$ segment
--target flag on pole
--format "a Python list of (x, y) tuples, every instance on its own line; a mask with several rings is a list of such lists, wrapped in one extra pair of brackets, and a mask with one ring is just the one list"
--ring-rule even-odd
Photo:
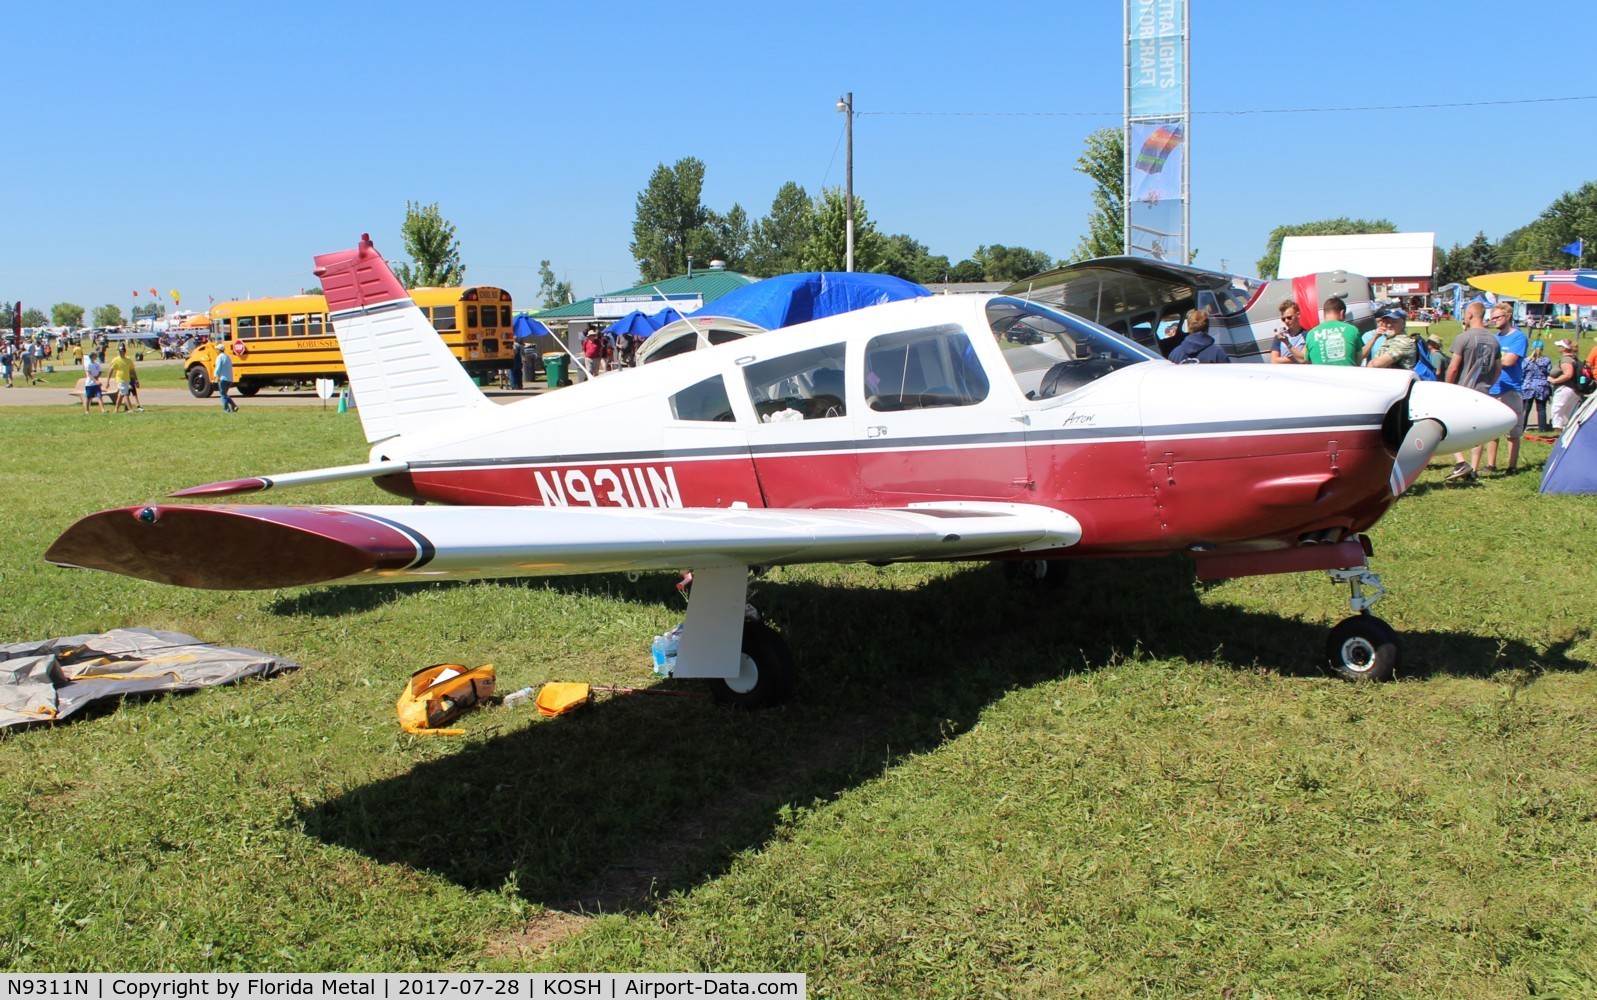
[(158, 298), (159, 294), (156, 288), (150, 287), (148, 291), (152, 298)]
[(133, 298), (134, 297), (138, 297), (139, 293), (136, 289), (132, 291)]
[(1570, 244), (1558, 248), (1562, 251), (1578, 258), (1583, 257), (1583, 238), (1576, 238), (1578, 239)]

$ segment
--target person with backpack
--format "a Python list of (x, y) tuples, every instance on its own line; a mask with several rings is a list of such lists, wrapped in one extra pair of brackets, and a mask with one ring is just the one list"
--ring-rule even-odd
[(1581, 398), (1577, 385), (1582, 367), (1575, 344), (1566, 338), (1555, 342), (1561, 353), (1556, 371), (1548, 377), (1547, 381), (1552, 390), (1551, 420), (1553, 433), (1562, 433), (1578, 407)]

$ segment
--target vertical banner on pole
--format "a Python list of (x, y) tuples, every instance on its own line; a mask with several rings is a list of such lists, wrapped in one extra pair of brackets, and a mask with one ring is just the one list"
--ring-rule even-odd
[(1188, 0), (1126, 0), (1126, 86), (1124, 136), (1126, 151), (1125, 188), (1126, 254), (1187, 264), (1190, 241), (1188, 215), (1190, 197), (1188, 141), (1190, 134), (1190, 108), (1187, 82), (1189, 53)]

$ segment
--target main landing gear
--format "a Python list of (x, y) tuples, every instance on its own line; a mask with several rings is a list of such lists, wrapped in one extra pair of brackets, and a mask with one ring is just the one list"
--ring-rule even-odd
[(1329, 634), (1326, 647), (1327, 661), (1332, 671), (1349, 680), (1362, 681), (1386, 680), (1393, 676), (1401, 661), (1401, 648), (1397, 634), (1387, 623), (1369, 612), (1370, 607), (1387, 593), (1378, 575), (1362, 566), (1351, 569), (1336, 569), (1327, 571), (1333, 583), (1347, 583), (1350, 587), (1350, 607), (1356, 613), (1337, 624)]
[(765, 708), (788, 699), (796, 683), (796, 668), (791, 652), (781, 635), (763, 623), (757, 610), (747, 602), (749, 566), (738, 565), (695, 569), (686, 617), (672, 677), (708, 679), (717, 702), (741, 709)]

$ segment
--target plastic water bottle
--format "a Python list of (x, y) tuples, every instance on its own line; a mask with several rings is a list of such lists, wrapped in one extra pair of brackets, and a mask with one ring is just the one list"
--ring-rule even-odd
[(653, 673), (661, 677), (670, 677), (674, 670), (682, 628), (681, 624), (662, 635), (655, 636), (651, 645), (651, 651), (654, 663)]
[(527, 686), (512, 692), (504, 696), (502, 703), (505, 707), (513, 707), (525, 702), (532, 698), (536, 690), (534, 686)]

